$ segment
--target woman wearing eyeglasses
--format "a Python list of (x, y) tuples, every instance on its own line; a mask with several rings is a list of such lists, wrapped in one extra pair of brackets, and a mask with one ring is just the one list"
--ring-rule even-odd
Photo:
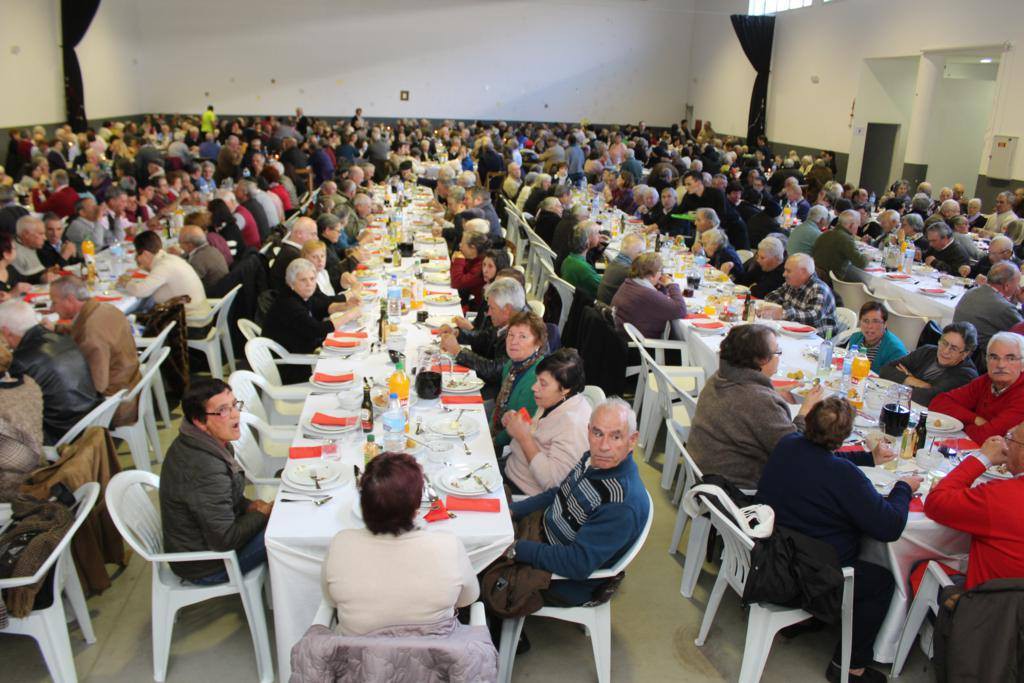
[(874, 301), (868, 301), (861, 308), (859, 314), (859, 331), (855, 333), (849, 338), (847, 348), (855, 345), (861, 350), (865, 351), (871, 362), (871, 370), (877, 372), (885, 365), (906, 355), (907, 351), (902, 341), (887, 328), (888, 313), (881, 303)]
[[(159, 494), (165, 551), (172, 553), (200, 551), (236, 551), (241, 571), (245, 573), (267, 561), (263, 534), (273, 505), (261, 500), (249, 500), (244, 496), (245, 476), (233, 455), (231, 443), (240, 437), (240, 414), (242, 402), (236, 400), (229, 385), (218, 379), (195, 381), (182, 398), (183, 418), (179, 434), (168, 450), (161, 473)], [(228, 580), (224, 561), (215, 560), (171, 564), (172, 570), (181, 578), (200, 585), (220, 584)]]
[(977, 345), (977, 332), (973, 324), (966, 322), (957, 322), (946, 326), (937, 345), (922, 345), (912, 352), (888, 363), (877, 371), (881, 378), (912, 387), (912, 401), (921, 405), (929, 406), (933, 398), (939, 394), (965, 385), (978, 377), (978, 372), (971, 358)]
[(796, 418), (792, 417), (786, 398), (772, 386), (771, 378), (778, 372), (781, 353), (776, 332), (765, 325), (754, 324), (732, 327), (720, 346), (720, 369), (710, 377), (699, 395), (687, 446), (703, 474), (722, 475), (741, 488), (755, 488), (770, 454), (781, 438), (803, 427), (803, 419), (824, 396), (824, 389), (818, 385), (808, 392)]

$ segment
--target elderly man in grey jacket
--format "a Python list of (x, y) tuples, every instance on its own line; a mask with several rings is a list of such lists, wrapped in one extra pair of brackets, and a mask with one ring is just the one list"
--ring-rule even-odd
[[(159, 496), (165, 549), (172, 553), (202, 551), (236, 551), (241, 570), (244, 574), (267, 561), (263, 535), (273, 504), (260, 500), (249, 500), (244, 496), (245, 478), (240, 466), (234, 459), (230, 443), (240, 437), (241, 401), (236, 401), (229, 385), (217, 378), (193, 383), (182, 399), (183, 419), (179, 434), (168, 450), (161, 474)], [(199, 585), (213, 585), (226, 582), (228, 577), (224, 563), (220, 561), (172, 562), (172, 570), (180, 577)]]
[(646, 243), (642, 236), (637, 233), (630, 233), (623, 238), (619, 252), (608, 264), (599, 284), (597, 292), (597, 300), (610, 305), (613, 297), (628, 276), (633, 260), (645, 249)]

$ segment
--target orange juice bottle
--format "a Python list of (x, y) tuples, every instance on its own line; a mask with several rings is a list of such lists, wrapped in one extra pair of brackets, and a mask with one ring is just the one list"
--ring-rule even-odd
[(870, 360), (865, 351), (861, 350), (854, 360), (851, 370), (851, 375), (856, 382), (860, 382), (867, 378), (870, 373)]
[(400, 361), (396, 364), (396, 371), (388, 378), (388, 392), (397, 394), (400, 401), (404, 402), (408, 400), (410, 389), (410, 380), (404, 369), (404, 363)]

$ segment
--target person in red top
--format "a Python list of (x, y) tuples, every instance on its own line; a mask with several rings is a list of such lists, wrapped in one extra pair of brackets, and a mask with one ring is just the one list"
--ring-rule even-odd
[[(1024, 511), (1019, 503), (1024, 497), (1024, 425), (1019, 424), (1004, 436), (992, 436), (987, 439), (979, 452), (967, 457), (927, 495), (924, 506), (925, 515), (942, 525), (972, 534), (966, 585), (970, 589), (996, 578), (1024, 578)], [(991, 481), (974, 487), (975, 480), (993, 465), (1004, 465), (1010, 479)]]
[(232, 190), (226, 189), (222, 189), (217, 192), (217, 198), (223, 200), (231, 212), (237, 217), (241, 217), (243, 221), (237, 221), (242, 235), (242, 240), (247, 246), (258, 250), (262, 245), (258, 226), (252, 214), (244, 207), (239, 204)]
[(267, 165), (263, 169), (260, 175), (267, 183), (267, 191), (275, 194), (281, 200), (283, 211), (290, 211), (293, 207), (286, 188), (280, 184), (280, 173), (276, 167)]
[(55, 189), (37, 210), (41, 213), (52, 212), (63, 218), (76, 216), (75, 206), (79, 198), (78, 193), (70, 186), (67, 171), (59, 169), (54, 171), (51, 177)]
[(459, 291), (464, 303), (471, 305), (478, 304), (483, 294), (484, 278), (482, 270), (484, 253), (490, 245), (490, 239), (486, 233), (468, 231), (463, 233), (460, 245), (460, 249), (452, 254), (451, 267), (451, 286)]
[(1024, 379), (1022, 372), (1024, 361), (1024, 337), (1008, 332), (1000, 332), (990, 338), (987, 348), (988, 373), (961, 387), (935, 396), (929, 407), (931, 412), (945, 414), (964, 422), (964, 430), (969, 437), (979, 443), (992, 436), (1000, 436), (1024, 420)]

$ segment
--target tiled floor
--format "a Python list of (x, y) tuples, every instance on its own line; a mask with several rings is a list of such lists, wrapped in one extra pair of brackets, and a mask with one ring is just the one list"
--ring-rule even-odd
[[(668, 494), (659, 488), (660, 466), (641, 464), (641, 473), (655, 500), (655, 521), (645, 548), (631, 566), (612, 607), (612, 679), (616, 681), (735, 681), (739, 673), (747, 618), (735, 593), (727, 592), (704, 648), (693, 645), (714, 576), (710, 564), (700, 580), (692, 601), (679, 595), (682, 556), (668, 556), (667, 548), (676, 515)], [(150, 624), (150, 567), (135, 557), (107, 592), (88, 601), (98, 642), (86, 646), (74, 624), (70, 627), (79, 680), (100, 683), (152, 680)], [(250, 637), (238, 599), (230, 596), (181, 610), (175, 628), (167, 681), (256, 681), (256, 671)], [(514, 679), (521, 681), (589, 682), (596, 680), (589, 640), (574, 624), (535, 618), (526, 620), (532, 650), (516, 659)], [(777, 637), (762, 680), (784, 682), (824, 680), (824, 671), (838, 631), (828, 630), (788, 640)], [(44, 663), (32, 639), (0, 634), (0, 680), (28, 683), (49, 680)], [(927, 659), (915, 648), (900, 680), (910, 683), (932, 679)], [(160, 432), (166, 449), (176, 433), (176, 429)], [(131, 461), (126, 455), (121, 461), (128, 467)]]

